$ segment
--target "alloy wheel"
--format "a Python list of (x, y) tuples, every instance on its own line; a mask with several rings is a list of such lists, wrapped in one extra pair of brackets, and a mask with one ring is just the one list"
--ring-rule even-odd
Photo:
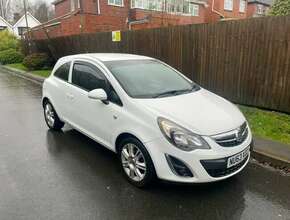
[(123, 148), (121, 154), (122, 165), (125, 172), (128, 176), (128, 177), (134, 181), (139, 182), (143, 180), (146, 174), (146, 162), (143, 154), (139, 148), (134, 144), (130, 143), (127, 143)]
[(46, 120), (49, 126), (52, 127), (53, 127), (55, 120), (55, 115), (52, 105), (49, 103), (48, 102), (45, 106), (45, 114)]

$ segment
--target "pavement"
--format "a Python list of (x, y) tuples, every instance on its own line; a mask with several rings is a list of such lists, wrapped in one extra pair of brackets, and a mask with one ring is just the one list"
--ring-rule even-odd
[(285, 144), (280, 143), (275, 141), (263, 139), (264, 138), (255, 137), (254, 140), (254, 151), (253, 153), (255, 158), (261, 162), (266, 162), (276, 167), (277, 167), (281, 168), (290, 172), (290, 146)]
[(129, 184), (122, 175), (116, 156), (111, 152), (78, 132), (67, 127), (63, 132), (52, 132), (48, 130), (43, 119), (43, 115), (41, 103), (41, 86), (35, 83), (0, 70), (0, 184), (0, 219), (8, 220), (29, 219), (60, 219), (64, 220), (85, 219), (115, 219), (162, 219), (237, 219), (290, 220), (290, 176), (285, 175), (279, 171), (253, 161), (239, 174), (225, 181), (215, 183), (198, 185), (179, 185), (159, 182), (150, 188), (145, 190), (138, 189)]

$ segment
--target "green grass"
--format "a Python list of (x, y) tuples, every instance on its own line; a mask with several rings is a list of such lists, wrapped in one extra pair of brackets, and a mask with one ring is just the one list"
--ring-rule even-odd
[(269, 139), (290, 145), (290, 115), (282, 113), (271, 111), (262, 110), (257, 108), (242, 106), (238, 106), (244, 114), (248, 121), (250, 125), (252, 131), (254, 135), (260, 137), (264, 138)]
[(17, 63), (13, 64), (9, 64), (5, 65), (7, 66), (17, 69), (25, 71), (28, 71), (33, 74), (47, 78), (50, 74), (52, 70), (51, 69), (45, 70), (36, 70), (30, 71), (21, 63)]
[(29, 71), (28, 70), (22, 63), (16, 63), (12, 64), (7, 64), (6, 66), (14, 68), (25, 71)]

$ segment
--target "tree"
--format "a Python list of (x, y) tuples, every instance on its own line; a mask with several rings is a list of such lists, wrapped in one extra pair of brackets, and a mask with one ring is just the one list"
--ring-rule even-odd
[(51, 19), (52, 13), (51, 14), (52, 9), (46, 2), (42, 0), (37, 2), (31, 7), (32, 13), (41, 23), (45, 22)]
[(5, 19), (7, 19), (7, 17), (9, 13), (10, 8), (11, 0), (0, 0), (0, 16), (4, 18)]
[(270, 15), (276, 15), (274, 16), (281, 15), (290, 15), (290, 0), (276, 0), (270, 10)]

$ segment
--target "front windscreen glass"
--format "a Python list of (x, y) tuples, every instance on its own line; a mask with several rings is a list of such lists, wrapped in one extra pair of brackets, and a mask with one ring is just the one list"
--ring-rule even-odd
[(146, 60), (134, 60), (114, 61), (110, 61), (104, 62), (107, 67), (112, 73), (119, 82), (128, 95), (134, 98), (153, 98), (164, 97), (182, 94), (192, 92), (198, 90), (199, 88), (197, 85), (189, 81), (182, 76), (176, 71), (160, 62), (152, 59)]

